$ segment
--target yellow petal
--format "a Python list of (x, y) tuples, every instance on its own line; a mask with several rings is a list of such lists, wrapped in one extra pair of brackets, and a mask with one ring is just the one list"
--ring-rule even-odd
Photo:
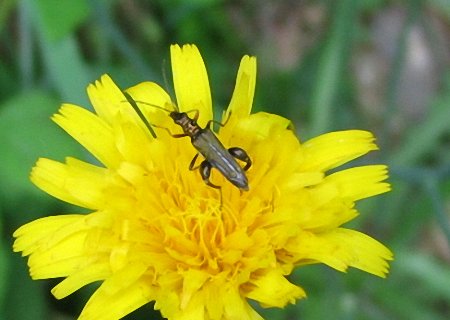
[(202, 58), (196, 46), (194, 45), (185, 45), (181, 48), (177, 45), (171, 45), (171, 60), (174, 84), (178, 106), (180, 110), (184, 112), (195, 109), (199, 111), (199, 117), (198, 122), (201, 127), (205, 126), (209, 120), (213, 119), (211, 96), (208, 78), (205, 66)]
[(30, 178), (38, 187), (57, 198), (67, 202), (87, 208), (94, 209), (102, 208), (106, 202), (106, 194), (104, 190), (109, 186), (111, 182), (108, 178), (108, 173), (106, 169), (98, 167), (88, 163), (71, 158), (66, 159), (67, 163), (63, 164), (49, 159), (40, 158), (33, 169)]
[(292, 242), (290, 249), (300, 264), (304, 263), (308, 264), (314, 261), (324, 263), (337, 270), (345, 272), (349, 266), (365, 271), (384, 278), (388, 272), (389, 266), (387, 261), (393, 259), (393, 255), (391, 251), (383, 245), (371, 237), (359, 232), (353, 230), (341, 228), (337, 228), (321, 234), (315, 234), (307, 232), (302, 233), (299, 237), (299, 242)]
[[(379, 242), (366, 234), (356, 231), (342, 228), (338, 228), (328, 233), (323, 235), (323, 239), (326, 239), (329, 243), (337, 245), (337, 251), (344, 251), (348, 253), (348, 260), (344, 259), (341, 261), (347, 265), (384, 278), (389, 270), (389, 264), (386, 262), (393, 259), (393, 254), (389, 249)], [(338, 257), (340, 253), (336, 252), (334, 256)]]
[(124, 120), (116, 127), (115, 133), (116, 145), (124, 160), (116, 170), (120, 171), (120, 168), (124, 166), (125, 163), (131, 163), (144, 168), (151, 160), (151, 155), (147, 152), (143, 152), (143, 150), (149, 150), (153, 138), (147, 127), (135, 125), (137, 123)]
[(390, 183), (382, 182), (388, 178), (387, 170), (387, 166), (383, 165), (367, 165), (369, 166), (364, 166), (347, 169), (332, 174), (326, 178), (326, 182), (335, 184), (339, 190), (340, 197), (355, 201), (390, 191)]
[(204, 286), (203, 298), (206, 303), (206, 308), (207, 312), (211, 319), (221, 319), (223, 314), (224, 306), (224, 299), (217, 299), (218, 294), (222, 295), (222, 291), (225, 286), (224, 283), (227, 280), (223, 277), (219, 280), (217, 276), (215, 281), (210, 283)]
[(80, 315), (78, 319), (81, 320), (92, 320), (90, 319), (102, 320), (119, 319), (135, 310), (152, 300), (155, 299), (153, 289), (148, 279), (144, 278), (140, 278), (132, 282), (127, 282), (122, 285), (120, 291), (109, 292), (109, 290), (104, 288), (109, 285), (108, 284), (109, 279), (104, 282), (97, 291), (93, 294)]
[(176, 314), (175, 314), (167, 319), (176, 320), (182, 320), (201, 319), (205, 319), (205, 309), (203, 303), (203, 301), (197, 301), (200, 299), (196, 298), (198, 299), (193, 299), (192, 303), (187, 307), (181, 310)]
[(183, 289), (181, 297), (181, 308), (183, 309), (187, 306), (190, 301), (191, 297), (198, 291), (208, 278), (210, 275), (207, 273), (193, 269), (185, 272), (184, 274)]
[(251, 320), (263, 320), (263, 318), (248, 304), (246, 300), (242, 299), (241, 295), (237, 289), (230, 288), (230, 286), (224, 290), (222, 290), (221, 298), (223, 299), (224, 303), (224, 314), (223, 319), (227, 319), (232, 320), (232, 319)]
[(87, 89), (88, 94), (91, 102), (98, 116), (104, 121), (110, 124), (113, 122), (116, 115), (123, 107), (126, 102), (126, 98), (124, 96), (122, 92), (107, 74), (105, 74), (98, 80), (94, 84), (90, 84)]
[[(138, 125), (145, 134), (145, 140), (151, 140), (152, 137), (148, 129), (134, 108), (129, 103), (123, 92), (115, 84), (108, 75), (103, 75), (101, 79), (88, 87), (88, 93), (92, 103), (99, 117), (113, 128), (123, 125), (124, 122), (130, 124)], [(138, 106), (144, 115), (148, 116), (149, 103), (164, 107), (166, 103), (170, 106), (170, 97), (156, 84), (147, 82), (141, 84), (142, 88), (137, 88), (133, 87), (127, 90), (129, 94), (133, 92), (134, 98), (138, 103)], [(150, 113), (154, 114), (156, 108), (152, 107)], [(152, 117), (146, 117), (149, 122), (154, 121)], [(146, 101), (144, 98), (148, 98), (153, 96), (153, 100)], [(164, 103), (160, 101), (164, 98)], [(167, 118), (167, 112), (164, 116)]]
[(302, 146), (303, 147), (305, 156), (301, 165), (301, 169), (306, 171), (310, 170), (325, 171), (339, 166), (363, 155), (370, 151), (378, 149), (374, 142), (375, 139), (371, 133), (367, 131), (357, 130), (348, 130), (346, 131), (341, 131), (324, 134), (305, 142)]
[(13, 233), (13, 235), (16, 239), (13, 246), (14, 251), (17, 252), (21, 251), (24, 256), (31, 254), (34, 251), (41, 245), (42, 240), (67, 225), (71, 225), (79, 220), (84, 216), (80, 215), (68, 215), (52, 216), (41, 218), (28, 223), (22, 226)]
[(49, 278), (64, 277), (69, 275), (84, 265), (86, 261), (85, 250), (85, 242), (87, 233), (83, 231), (74, 233), (66, 237), (61, 241), (53, 245), (49, 246), (45, 242), (34, 252), (29, 257), (28, 263), (30, 268), (30, 275), (35, 279), (42, 279)]
[(231, 111), (232, 117), (245, 118), (250, 114), (252, 106), (255, 89), (256, 79), (256, 57), (251, 57), (246, 55), (242, 58), (238, 72), (235, 86), (231, 100), (228, 108), (223, 119), (224, 122), (228, 117)]
[(258, 279), (251, 281), (255, 288), (250, 291), (247, 296), (252, 299), (259, 301), (264, 305), (275, 307), (283, 307), (288, 303), (294, 303), (296, 299), (302, 298), (306, 296), (304, 290), (299, 287), (292, 284), (281, 274), (279, 269), (272, 270), (262, 275)]
[[(141, 111), (147, 118), (148, 122), (152, 124), (163, 125), (169, 119), (169, 114), (171, 111), (175, 111), (172, 100), (167, 92), (157, 84), (153, 82), (144, 82), (127, 89), (126, 92), (135, 100)], [(167, 110), (165, 111), (158, 108), (160, 108)]]
[(107, 167), (114, 168), (118, 166), (121, 157), (115, 145), (114, 134), (112, 128), (102, 119), (83, 108), (74, 105), (64, 104), (60, 109), (58, 113), (51, 118), (69, 134), (88, 150), (94, 156)]
[(228, 126), (228, 122), (220, 131), (220, 139), (225, 144), (233, 143), (233, 145), (237, 145), (243, 147), (246, 145), (252, 145), (266, 139), (285, 131), (290, 125), (290, 120), (280, 116), (263, 112), (259, 112), (243, 119), (234, 118), (236, 122), (234, 126)]
[(58, 299), (62, 299), (76, 291), (86, 285), (96, 281), (102, 280), (110, 276), (111, 272), (108, 262), (101, 262), (93, 263), (86, 267), (81, 269), (77, 270), (62, 281), (51, 290), (52, 294)]
[(310, 186), (316, 185), (322, 182), (324, 178), (324, 173), (320, 172), (300, 172), (302, 173), (297, 172), (290, 175), (288, 180), (287, 178), (286, 183), (283, 187), (293, 192), (302, 188)]
[(248, 119), (241, 121), (237, 128), (240, 128), (246, 132), (250, 133), (255, 136), (262, 139), (269, 138), (275, 133), (279, 131), (283, 131), (288, 128), (291, 123), (288, 119), (274, 114), (270, 114), (265, 112), (260, 112), (251, 115)]
[[(17, 237), (14, 247), (17, 250), (23, 250), (23, 254), (30, 255), (29, 259), (30, 275), (35, 279), (51, 278), (55, 277), (68, 276), (90, 263), (89, 256), (89, 251), (85, 245), (89, 239), (88, 234), (89, 230), (94, 227), (100, 226), (104, 228), (111, 226), (109, 217), (102, 212), (97, 212), (89, 215), (70, 215), (47, 217), (29, 223), (18, 229), (13, 235)], [(93, 250), (95, 245), (91, 245)]]
[(75, 197), (64, 187), (67, 176), (67, 167), (66, 165), (56, 161), (44, 158), (40, 158), (31, 172), (30, 178), (33, 183), (41, 189), (56, 198), (69, 203), (81, 206), (83, 204), (80, 200)]

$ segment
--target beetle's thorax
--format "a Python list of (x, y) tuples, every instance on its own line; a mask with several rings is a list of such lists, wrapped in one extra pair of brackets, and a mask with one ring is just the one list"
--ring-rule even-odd
[(182, 128), (184, 133), (191, 137), (193, 137), (199, 134), (201, 130), (196, 121), (188, 117), (186, 113), (182, 112), (172, 112), (171, 111), (170, 116), (176, 124), (177, 124)]

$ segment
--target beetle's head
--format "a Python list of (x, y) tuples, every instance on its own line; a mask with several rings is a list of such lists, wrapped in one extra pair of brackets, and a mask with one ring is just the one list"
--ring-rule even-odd
[(184, 123), (189, 119), (186, 113), (182, 112), (178, 112), (172, 111), (170, 114), (170, 116), (173, 120), (175, 123), (180, 124)]

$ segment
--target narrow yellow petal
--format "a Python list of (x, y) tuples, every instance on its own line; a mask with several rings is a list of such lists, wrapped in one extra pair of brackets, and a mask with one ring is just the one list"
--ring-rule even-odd
[(323, 235), (323, 239), (325, 239), (331, 244), (337, 245), (338, 251), (348, 252), (348, 259), (343, 258), (342, 262), (347, 265), (381, 277), (385, 278), (389, 270), (389, 264), (386, 262), (393, 259), (393, 254), (389, 249), (379, 242), (366, 234), (353, 230), (341, 228), (338, 228), (328, 233)]
[(352, 201), (355, 201), (390, 191), (390, 185), (386, 182), (381, 182), (388, 178), (387, 170), (387, 166), (383, 165), (367, 165), (369, 166), (364, 166), (347, 169), (332, 174), (326, 178), (326, 182), (335, 184), (339, 190), (341, 198), (346, 198)]
[(316, 185), (322, 182), (324, 178), (324, 173), (320, 172), (302, 172), (300, 173), (294, 173), (287, 178), (290, 178), (286, 180), (286, 184), (283, 187), (291, 191), (291, 192), (295, 192), (295, 191), (305, 187)]
[(202, 58), (196, 46), (194, 45), (183, 45), (183, 48), (175, 44), (170, 47), (173, 78), (177, 101), (180, 111), (187, 111), (195, 109), (199, 111), (199, 117), (198, 122), (201, 127), (205, 126), (209, 120), (213, 119), (211, 96), (208, 78), (205, 66)]
[(38, 279), (67, 276), (89, 263), (89, 248), (85, 246), (85, 242), (89, 237), (89, 233), (92, 228), (99, 227), (105, 228), (111, 226), (111, 222), (108, 216), (103, 212), (98, 212), (87, 215), (69, 215), (46, 217), (29, 223), (18, 229), (13, 235), (17, 238), (14, 244), (15, 250), (22, 250), (24, 255), (30, 255), (29, 260), (30, 274), (34, 279)]
[(60, 109), (58, 113), (51, 118), (69, 134), (88, 150), (94, 156), (107, 167), (112, 168), (117, 167), (120, 162), (121, 157), (115, 145), (114, 137), (112, 128), (103, 120), (85, 109), (74, 105), (64, 104)]
[(251, 109), (252, 107), (256, 81), (256, 57), (251, 57), (246, 55), (242, 58), (238, 72), (235, 86), (231, 100), (228, 109), (224, 116), (223, 121), (227, 121), (226, 120), (231, 112), (232, 117), (244, 118), (250, 115)]
[(259, 112), (252, 115), (248, 118), (240, 123), (237, 127), (262, 139), (272, 137), (272, 133), (273, 134), (278, 131), (283, 131), (288, 128), (291, 123), (290, 120), (280, 116), (263, 112)]
[(32, 253), (29, 257), (28, 263), (30, 268), (30, 275), (35, 279), (40, 279), (60, 277), (64, 277), (69, 275), (84, 265), (87, 257), (85, 255), (85, 247), (84, 243), (87, 235), (85, 231), (74, 233), (66, 237), (62, 241), (50, 246), (45, 242), (43, 242), (39, 249)]
[(223, 318), (226, 319), (257, 320), (263, 320), (263, 318), (248, 304), (246, 300), (242, 299), (240, 293), (235, 289), (227, 288), (221, 291), (221, 298), (224, 302), (224, 314)]
[(31, 181), (38, 187), (54, 197), (63, 201), (83, 207), (84, 203), (72, 195), (70, 191), (64, 188), (67, 177), (67, 165), (61, 163), (56, 161), (44, 158), (40, 158), (31, 172), (30, 177)]
[(81, 320), (92, 320), (90, 319), (102, 320), (119, 319), (130, 313), (145, 304), (155, 299), (154, 292), (149, 279), (143, 277), (133, 282), (128, 282), (121, 286), (123, 290), (111, 292), (105, 288), (108, 279), (95, 292), (87, 303), (78, 319)]
[(367, 131), (357, 130), (349, 130), (345, 131), (341, 131), (324, 134), (305, 142), (302, 146), (304, 150), (304, 158), (300, 168), (306, 171), (310, 170), (325, 171), (339, 166), (363, 155), (370, 151), (378, 149), (374, 142), (375, 139), (371, 133)]
[(384, 278), (388, 272), (389, 268), (387, 261), (394, 259), (391, 251), (383, 245), (371, 237), (359, 232), (353, 230), (341, 228), (337, 228), (327, 232), (315, 234), (311, 232), (303, 232), (299, 237), (297, 242), (295, 241), (290, 244), (289, 248), (294, 259), (300, 264), (308, 264), (312, 262), (321, 262), (337, 270), (344, 272), (351, 266)]
[(190, 301), (189, 305), (182, 305), (178, 313), (173, 315), (170, 319), (179, 320), (203, 319), (208, 319), (208, 317), (205, 317), (205, 300), (202, 293), (194, 295), (194, 296)]
[(181, 297), (181, 308), (183, 309), (187, 306), (190, 301), (192, 297), (201, 287), (210, 276), (208, 273), (201, 271), (192, 269), (194, 270), (189, 270), (184, 273), (183, 289)]
[(124, 160), (116, 170), (120, 171), (120, 168), (124, 166), (125, 163), (131, 163), (143, 167), (150, 161), (151, 157), (149, 153), (143, 150), (150, 150), (150, 145), (153, 138), (148, 129), (137, 125), (133, 122), (124, 119), (120, 124), (116, 126), (115, 132), (116, 146), (118, 150), (121, 154)]
[(108, 173), (106, 169), (98, 167), (88, 163), (71, 158), (66, 159), (67, 163), (63, 164), (49, 159), (40, 158), (33, 169), (31, 175), (31, 181), (43, 190), (57, 198), (67, 202), (87, 208), (96, 209), (103, 207), (107, 199), (104, 191), (106, 187), (110, 185), (111, 181), (108, 177)]
[(47, 237), (63, 227), (67, 225), (70, 225), (78, 221), (84, 215), (73, 215), (65, 214), (67, 215), (54, 216), (50, 216), (38, 219), (28, 223), (22, 226), (13, 233), (13, 235), (16, 239), (13, 246), (14, 251), (17, 252), (22, 251), (22, 255), (27, 256), (37, 249), (43, 239)]
[(111, 275), (102, 285), (102, 291), (110, 295), (114, 294), (121, 291), (122, 289), (127, 287), (131, 284), (140, 279), (143, 274), (147, 271), (147, 266), (139, 261), (135, 261), (130, 263), (120, 270)]
[(105, 279), (111, 274), (110, 265), (106, 262), (97, 262), (78, 270), (77, 270), (62, 281), (51, 290), (52, 294), (58, 299), (61, 299), (66, 297), (84, 286), (93, 282)]
[(98, 80), (94, 84), (90, 84), (87, 89), (88, 95), (91, 102), (98, 116), (104, 121), (109, 124), (113, 123), (116, 115), (123, 107), (126, 103), (126, 99), (121, 91), (109, 76), (110, 75), (105, 74)]
[[(143, 82), (127, 89), (126, 91), (136, 102), (142, 112), (147, 118), (148, 122), (152, 124), (163, 125), (168, 118), (170, 112), (175, 110), (171, 98), (167, 92), (157, 84), (153, 82)], [(157, 107), (166, 109), (168, 111), (162, 111)]]
[(279, 269), (275, 270), (272, 270), (262, 275), (257, 279), (251, 282), (255, 287), (246, 295), (251, 299), (261, 302), (263, 305), (279, 307), (283, 307), (289, 303), (293, 303), (300, 298), (306, 297), (306, 294), (303, 289), (289, 282), (281, 273)]
[(222, 295), (221, 291), (223, 290), (224, 286), (223, 281), (227, 281), (224, 279), (219, 280), (213, 283), (212, 282), (204, 286), (203, 297), (206, 304), (206, 311), (211, 319), (221, 319), (223, 314), (224, 306), (224, 299), (217, 299), (218, 295)]
[(235, 118), (237, 122), (234, 127), (228, 126), (228, 124), (224, 127), (220, 129), (220, 140), (226, 144), (233, 142), (232, 143), (243, 147), (247, 145), (252, 145), (279, 134), (282, 130), (283, 131), (290, 126), (290, 120), (280, 116), (263, 112), (258, 112), (260, 113), (252, 114), (244, 119)]

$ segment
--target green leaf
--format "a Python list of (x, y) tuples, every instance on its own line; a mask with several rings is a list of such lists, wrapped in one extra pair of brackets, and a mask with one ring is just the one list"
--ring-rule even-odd
[(84, 105), (88, 105), (86, 93), (86, 88), (89, 83), (88, 71), (80, 55), (76, 42), (71, 36), (56, 43), (47, 42), (43, 38), (42, 47), (43, 54), (48, 73), (52, 80), (53, 84), (58, 91), (65, 102), (70, 102)]
[(443, 301), (450, 301), (450, 270), (445, 262), (441, 262), (430, 255), (426, 255), (421, 253), (401, 251), (396, 257), (396, 266), (403, 275), (408, 277), (409, 276), (416, 279), (416, 285), (425, 287), (427, 293), (428, 299), (443, 299)]
[(48, 295), (48, 290), (43, 282), (33, 281), (28, 274), (27, 267), (25, 263), (18, 253), (11, 259), (12, 263), (8, 277), (12, 281), (9, 281), (9, 293), (6, 298), (6, 302), (4, 310), (1, 310), (1, 319), (16, 320), (25, 320), (50, 319), (49, 305), (46, 302)]
[(389, 314), (386, 318), (386, 316), (378, 319), (397, 319), (420, 320), (426, 319), (429, 320), (440, 320), (442, 319), (431, 307), (424, 304), (418, 299), (404, 291), (396, 290), (384, 290), (384, 293), (379, 295), (379, 303), (383, 305), (385, 310), (389, 310)]
[(87, 17), (89, 12), (89, 8), (86, 0), (79, 0), (75, 1), (69, 0), (36, 0), (36, 6), (42, 22), (42, 26), (47, 38), (51, 40), (59, 40), (74, 32), (74, 31)]
[[(445, 261), (441, 262), (429, 255), (417, 251), (411, 251), (410, 249), (398, 248), (395, 252), (395, 259), (392, 264), (392, 272), (385, 286), (379, 288), (378, 303), (383, 306), (383, 310), (390, 310), (391, 315), (383, 317), (386, 319), (415, 319), (419, 320), (424, 319), (437, 320), (449, 318), (441, 315), (445, 313), (446, 301), (450, 301), (450, 271)], [(439, 309), (439, 304), (442, 304), (443, 308)]]
[(3, 236), (3, 232), (4, 228), (3, 224), (3, 215), (0, 207), (0, 275), (4, 275), (0, 277), (0, 310), (4, 310), (3, 309), (6, 304), (5, 301), (7, 297), (8, 293), (7, 287), (10, 281), (10, 278), (5, 276), (10, 269), (10, 253), (11, 249), (5, 240), (7, 238)]
[(334, 100), (340, 87), (340, 80), (345, 62), (348, 58), (347, 51), (351, 45), (351, 36), (355, 29), (355, 19), (357, 8), (357, 2), (352, 0), (344, 0), (336, 3), (336, 12), (334, 15), (334, 21), (332, 25), (330, 35), (323, 53), (319, 60), (318, 73), (311, 104), (312, 115), (311, 122), (311, 134), (316, 135), (325, 132), (329, 126), (333, 123), (333, 110)]
[(400, 150), (394, 155), (390, 162), (392, 165), (403, 166), (408, 164), (412, 164), (428, 153), (434, 151), (439, 143), (440, 143), (439, 138), (445, 134), (450, 132), (450, 106), (450, 95), (448, 94), (435, 102), (430, 108), (427, 119), (410, 130), (408, 135)]
[(1, 33), (6, 24), (8, 17), (9, 19), (9, 14), (12, 13), (13, 9), (16, 4), (16, 0), (4, 0), (0, 1), (0, 33)]
[(39, 157), (48, 157), (63, 160), (65, 156), (76, 156), (81, 154), (81, 147), (50, 120), (50, 116), (57, 111), (58, 103), (55, 99), (39, 91), (21, 94), (4, 103), (0, 108), (0, 131), (2, 154), (2, 164), (0, 168), (0, 180), (4, 187), (0, 189), (0, 197), (9, 200), (14, 200), (24, 196), (24, 194), (34, 193), (38, 190), (29, 181), (28, 176), (32, 166)]
[[(85, 105), (87, 102), (86, 95), (82, 94), (90, 80), (89, 72), (84, 61), (74, 35), (68, 32), (61, 33), (61, 36), (56, 38), (49, 34), (48, 28), (57, 28), (67, 29), (67, 26), (61, 26), (56, 22), (64, 12), (47, 12), (52, 5), (59, 7), (64, 5), (67, 9), (57, 9), (53, 8), (52, 10), (68, 10), (68, 1), (44, 0), (34, 1), (24, 0), (24, 6), (30, 20), (30, 24), (37, 37), (36, 41), (39, 45), (44, 63), (44, 70), (48, 73), (47, 77), (50, 78), (53, 86), (58, 92), (64, 101)], [(72, 1), (72, 8), (76, 12), (78, 12), (78, 1)], [(55, 16), (50, 25), (48, 20), (51, 15)], [(71, 20), (72, 13), (63, 19)], [(84, 3), (84, 1), (79, 2)]]
[(448, 0), (429, 0), (428, 2), (430, 5), (435, 7), (436, 12), (438, 12), (447, 16), (447, 19), (450, 19), (450, 1)]

